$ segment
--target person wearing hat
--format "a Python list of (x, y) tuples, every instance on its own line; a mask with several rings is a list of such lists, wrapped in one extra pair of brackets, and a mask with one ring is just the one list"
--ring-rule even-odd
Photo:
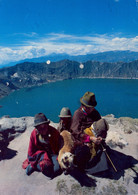
[[(92, 122), (99, 121), (97, 120), (101, 119), (101, 115), (99, 113), (95, 108), (97, 104), (96, 97), (95, 99), (95, 94), (91, 92), (86, 92), (80, 99), (81, 104), (80, 108), (76, 110), (72, 118), (72, 121), (70, 129), (71, 129), (72, 134), (78, 143), (82, 143), (84, 134), (84, 129), (88, 128), (89, 127), (94, 123)], [(94, 142), (100, 143), (99, 138), (94, 138)]]
[(89, 147), (87, 146), (86, 141), (92, 142), (98, 145), (102, 143), (103, 138), (100, 136), (87, 135), (87, 140), (86, 137), (86, 133), (83, 131), (87, 128), (91, 127), (91, 126), (94, 122), (99, 120), (101, 119), (101, 115), (100, 114), (95, 108), (97, 104), (96, 97), (95, 99), (95, 94), (92, 92), (87, 92), (80, 98), (81, 106), (75, 112), (72, 118), (72, 122), (71, 125), (70, 130), (75, 139), (76, 147), (75, 151), (76, 159), (76, 165), (77, 163), (80, 168), (80, 169), (84, 169), (87, 163), (91, 158), (91, 152)]
[(45, 175), (52, 178), (57, 174), (60, 172), (59, 163), (58, 165), (57, 157), (60, 147), (60, 135), (58, 131), (53, 127), (49, 125), (50, 121), (47, 118), (43, 113), (39, 113), (35, 115), (34, 120), (34, 125), (35, 129), (33, 130), (31, 134), (30, 139), (27, 158), (23, 163), (22, 167), (25, 169), (26, 169), (26, 174), (29, 175), (35, 171), (39, 171), (43, 173)]
[(64, 130), (68, 130), (69, 132), (70, 128), (71, 122), (72, 117), (70, 109), (67, 107), (63, 107), (60, 112), (59, 118), (60, 118), (59, 124), (57, 129), (58, 129), (59, 132), (62, 132)]

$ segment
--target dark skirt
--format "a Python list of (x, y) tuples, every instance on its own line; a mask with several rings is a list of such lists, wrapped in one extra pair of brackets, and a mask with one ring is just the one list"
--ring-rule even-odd
[(74, 153), (75, 155), (74, 163), (82, 170), (85, 170), (88, 174), (92, 174), (108, 170), (108, 164), (106, 155), (103, 150), (99, 149), (97, 152), (97, 155), (93, 158), (91, 160), (91, 155), (89, 147), (85, 145), (81, 146), (79, 146), (76, 148)]

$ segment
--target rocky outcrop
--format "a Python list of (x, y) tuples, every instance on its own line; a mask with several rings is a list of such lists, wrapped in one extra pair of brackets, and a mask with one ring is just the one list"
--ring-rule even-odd
[[(112, 195), (116, 194), (121, 195), (137, 195), (138, 173), (138, 155), (137, 150), (138, 146), (137, 142), (138, 138), (138, 119), (134, 119), (125, 117), (121, 118), (116, 118), (112, 115), (108, 115), (103, 117), (107, 120), (109, 124), (109, 128), (108, 135), (106, 140), (107, 144), (111, 147), (111, 151), (109, 155), (113, 162), (117, 170), (117, 173), (110, 167), (107, 173), (102, 173), (94, 175), (83, 175), (82, 179), (84, 183), (80, 183), (80, 178), (75, 178), (70, 175), (65, 175), (63, 174), (57, 177), (52, 180), (50, 180), (45, 176), (42, 173), (36, 172), (29, 176), (26, 175), (24, 170), (21, 168), (22, 162), (26, 159), (27, 155), (27, 151), (28, 147), (30, 134), (33, 129), (33, 117), (11, 118), (4, 117), (0, 119), (0, 133), (8, 132), (9, 139), (11, 137), (10, 130), (13, 129), (15, 134), (18, 133), (18, 137), (14, 135), (14, 139), (9, 140), (8, 145), (3, 148), (0, 164), (0, 194), (6, 194), (4, 195), (15, 194), (21, 194), (36, 195), (41, 194), (54, 195), (58, 194), (63, 195), (71, 194), (69, 195), (78, 195), (82, 194), (89, 195), (93, 194), (98, 195), (105, 195), (109, 194)], [(58, 124), (56, 124), (51, 121), (51, 126), (57, 127)], [(91, 183), (91, 187), (86, 184)], [(1, 144), (1, 138), (0, 141)]]
[(16, 137), (18, 136), (25, 131), (26, 127), (26, 119), (25, 117), (19, 118), (9, 118), (9, 116), (3, 116), (0, 120), (0, 149), (2, 153), (7, 147), (8, 146), (10, 141), (11, 141)]

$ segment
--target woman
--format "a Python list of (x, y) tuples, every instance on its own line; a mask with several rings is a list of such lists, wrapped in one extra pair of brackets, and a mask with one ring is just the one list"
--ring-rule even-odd
[(35, 115), (34, 121), (34, 125), (35, 129), (32, 132), (30, 138), (29, 146), (28, 151), (28, 156), (26, 160), (25, 160), (23, 164), (23, 168), (26, 169), (26, 174), (29, 175), (36, 170), (41, 172), (47, 176), (53, 178), (59, 171), (60, 173), (59, 163), (58, 165), (57, 156), (59, 151), (60, 145), (60, 135), (58, 131), (53, 127), (49, 125), (50, 121), (47, 118), (43, 113), (39, 113)]

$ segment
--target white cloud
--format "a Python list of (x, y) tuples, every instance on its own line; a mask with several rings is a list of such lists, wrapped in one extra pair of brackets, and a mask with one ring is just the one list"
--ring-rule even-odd
[(12, 36), (17, 36), (30, 37), (36, 37), (38, 34), (34, 32), (30, 32), (32, 33), (13, 33)]
[[(28, 58), (35, 58), (53, 53), (66, 53), (70, 55), (84, 55), (90, 53), (95, 53), (107, 51), (120, 50), (126, 50), (137, 51), (138, 53), (138, 36), (130, 38), (115, 36), (100, 35), (90, 36), (77, 36), (73, 35), (61, 34), (52, 33), (52, 34), (45, 35), (45, 37), (38, 39), (34, 41), (27, 41), (25, 42), (21, 45), (17, 45), (13, 47), (0, 47), (0, 64), (2, 65), (13, 61), (13, 62), (21, 60)], [(36, 33), (31, 33), (34, 34)]]

